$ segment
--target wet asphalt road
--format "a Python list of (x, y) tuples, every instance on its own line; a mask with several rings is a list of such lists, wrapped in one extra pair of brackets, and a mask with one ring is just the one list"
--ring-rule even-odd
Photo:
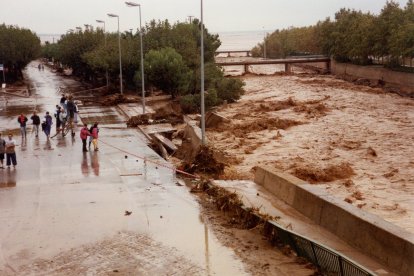
[[(97, 274), (164, 275), (168, 274), (187, 275), (238, 275), (245, 274), (243, 266), (231, 250), (220, 245), (203, 220), (198, 204), (185, 187), (178, 185), (175, 173), (168, 164), (147, 146), (145, 138), (134, 129), (125, 129), (122, 117), (115, 108), (105, 108), (97, 106), (80, 107), (85, 121), (100, 120), (100, 152), (82, 153), (78, 131), (75, 138), (58, 136), (48, 142), (43, 134), (36, 140), (29, 123), (27, 141), (22, 140), (18, 133), (17, 115), (23, 112), (28, 116), (36, 108), (43, 117), (45, 110), (52, 113), (60, 98), (59, 87), (80, 87), (78, 83), (70, 79), (57, 76), (47, 69), (38, 72), (37, 63), (33, 61), (26, 71), (26, 78), (30, 80), (34, 89), (30, 98), (9, 98), (7, 108), (2, 98), (0, 104), (0, 131), (4, 134), (10, 131), (16, 134), (18, 167), (0, 171), (0, 275), (46, 275)], [(126, 152), (115, 149), (112, 145), (120, 148)], [(125, 211), (133, 212), (125, 217)]]

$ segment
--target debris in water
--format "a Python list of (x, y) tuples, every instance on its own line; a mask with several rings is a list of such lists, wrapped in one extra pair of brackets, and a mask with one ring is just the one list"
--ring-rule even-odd
[(127, 216), (131, 215), (132, 213), (132, 211), (128, 211), (126, 210), (124, 215)]
[(377, 153), (376, 152), (372, 147), (368, 147), (367, 151), (368, 155), (370, 155), (374, 157), (377, 157)]
[(199, 151), (195, 157), (193, 162), (185, 164), (184, 167), (185, 171), (192, 173), (203, 173), (211, 175), (214, 177), (221, 175), (224, 171), (225, 165), (224, 163), (218, 161), (214, 154), (213, 150), (209, 147), (205, 146), (201, 146)]

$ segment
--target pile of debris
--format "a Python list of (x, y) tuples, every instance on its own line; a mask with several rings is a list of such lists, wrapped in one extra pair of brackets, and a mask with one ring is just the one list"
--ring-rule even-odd
[(130, 117), (130, 118), (126, 123), (128, 127), (136, 127), (140, 125), (144, 125), (149, 124), (150, 116), (146, 114), (143, 115), (135, 116)]
[(201, 146), (197, 154), (192, 162), (186, 163), (184, 165), (184, 169), (186, 172), (207, 175), (214, 178), (217, 178), (224, 173), (224, 170), (226, 165), (218, 160), (213, 151), (210, 147), (206, 146)]
[(124, 95), (120, 94), (112, 94), (114, 95), (105, 96), (101, 102), (102, 105), (107, 106), (113, 106), (122, 103), (126, 103), (134, 101), (130, 99)]

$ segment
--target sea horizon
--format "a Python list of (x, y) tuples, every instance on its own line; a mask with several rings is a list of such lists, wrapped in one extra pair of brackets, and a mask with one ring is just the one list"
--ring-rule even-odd
[[(268, 31), (259, 30), (257, 31), (228, 31), (212, 33), (213, 34), (218, 34), (221, 42), (222, 43), (218, 50), (220, 51), (235, 50), (250, 50), (259, 43), (262, 42), (265, 35)], [(53, 43), (58, 41), (63, 34), (37, 34), (40, 39), (42, 44), (45, 44), (46, 42)]]

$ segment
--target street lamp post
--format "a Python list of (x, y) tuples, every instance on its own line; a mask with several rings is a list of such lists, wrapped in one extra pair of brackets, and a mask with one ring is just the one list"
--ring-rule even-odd
[[(97, 23), (99, 23), (103, 24), (104, 40), (105, 50), (107, 49), (107, 45), (106, 30), (106, 26), (105, 21), (101, 20), (96, 20)], [(106, 68), (106, 79), (107, 91), (109, 91), (109, 81), (108, 72), (108, 68)]]
[(266, 33), (264, 29), (264, 28), (263, 26), (264, 35), (263, 50), (263, 56), (265, 60), (266, 58)]
[(125, 2), (125, 4), (129, 7), (139, 7), (139, 11), (140, 29), (140, 50), (141, 64), (141, 68), (142, 94), (142, 98), (143, 114), (145, 114), (145, 89), (144, 70), (144, 65), (143, 46), (142, 26), (141, 21), (141, 5), (133, 2)]
[(119, 16), (114, 14), (106, 14), (110, 17), (116, 17), (118, 20), (118, 34), (119, 54), (119, 58), (120, 76), (120, 89), (121, 95), (123, 95), (123, 91), (122, 76), (122, 65), (121, 56), (122, 58), (121, 49), (121, 43), (119, 27)]
[(202, 140), (202, 144), (205, 145), (206, 144), (205, 133), (205, 115), (204, 88), (204, 36), (203, 15), (203, 0), (201, 0), (201, 61), (200, 65), (201, 77), (201, 92), (200, 90), (201, 96), (201, 122)]
[(82, 30), (82, 28), (80, 27), (76, 27), (76, 31), (77, 29), (80, 33)]

